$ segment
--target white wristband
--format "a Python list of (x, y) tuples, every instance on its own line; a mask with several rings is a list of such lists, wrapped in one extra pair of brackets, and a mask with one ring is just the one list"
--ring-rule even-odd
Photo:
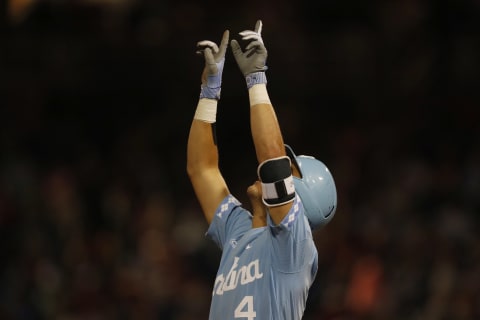
[(218, 102), (216, 99), (201, 98), (198, 103), (194, 118), (195, 119), (209, 123), (215, 123), (216, 121), (217, 106)]
[(271, 104), (271, 102), (267, 91), (266, 84), (262, 83), (264, 84), (258, 84), (254, 85), (248, 90), (249, 94), (249, 99), (251, 108), (252, 106), (259, 104)]

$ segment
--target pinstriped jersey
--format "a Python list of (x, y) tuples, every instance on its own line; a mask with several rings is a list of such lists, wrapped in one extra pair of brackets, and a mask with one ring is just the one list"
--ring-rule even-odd
[(303, 316), (309, 289), (315, 277), (318, 266), (318, 256), (309, 224), (300, 199), (297, 195), (291, 209), (279, 225), (275, 225), (268, 216), (268, 226), (252, 229), (252, 216), (235, 197), (229, 195), (220, 204), (206, 234), (222, 249), (222, 256), (213, 288), (209, 320), (299, 320)]

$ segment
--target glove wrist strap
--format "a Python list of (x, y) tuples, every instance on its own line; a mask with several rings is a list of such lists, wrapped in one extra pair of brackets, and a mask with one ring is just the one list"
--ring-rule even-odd
[(206, 98), (209, 99), (214, 99), (218, 101), (220, 98), (221, 91), (221, 87), (211, 87), (208, 85), (201, 84), (200, 97), (200, 99)]
[(267, 82), (267, 80), (265, 72), (253, 72), (255, 73), (251, 73), (245, 76), (247, 87), (249, 89), (253, 86), (257, 84), (266, 84)]

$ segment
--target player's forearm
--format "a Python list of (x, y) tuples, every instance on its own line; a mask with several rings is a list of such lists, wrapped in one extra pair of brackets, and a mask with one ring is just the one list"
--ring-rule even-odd
[(279, 157), (285, 155), (284, 141), (283, 140), (281, 131), (275, 111), (268, 97), (268, 93), (264, 84), (256, 85), (249, 89), (251, 129), (256, 151), (258, 162), (260, 163), (268, 159)]

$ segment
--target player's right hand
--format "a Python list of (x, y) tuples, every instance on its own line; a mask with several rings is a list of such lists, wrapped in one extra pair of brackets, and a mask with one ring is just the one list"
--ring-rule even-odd
[(220, 46), (213, 42), (208, 40), (199, 41), (197, 44), (197, 49), (196, 53), (203, 56), (205, 61), (205, 65), (203, 70), (201, 79), (202, 85), (205, 85), (211, 88), (219, 88), (221, 85), (222, 76), (225, 59), (225, 54), (228, 46), (229, 38), (229, 30), (225, 30), (223, 34)]

